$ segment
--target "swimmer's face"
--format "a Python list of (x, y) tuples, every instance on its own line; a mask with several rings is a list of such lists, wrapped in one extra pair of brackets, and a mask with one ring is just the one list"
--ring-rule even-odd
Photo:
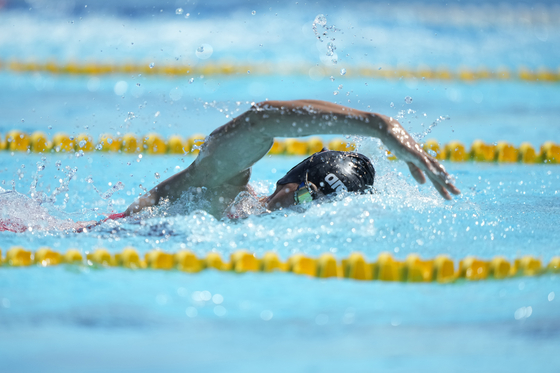
[[(266, 201), (267, 205), (267, 209), (271, 211), (278, 210), (282, 208), (286, 208), (295, 205), (294, 194), (298, 188), (299, 184), (297, 183), (287, 183), (289, 184), (278, 185), (275, 191), (272, 195), (268, 197)], [(309, 183), (309, 187), (316, 193), (321, 194), (313, 183)]]
[(282, 185), (278, 185), (275, 191), (272, 195), (267, 198), (267, 209), (271, 211), (277, 210), (282, 208), (286, 208), (294, 205), (294, 194), (300, 184), (294, 183), (289, 183)]

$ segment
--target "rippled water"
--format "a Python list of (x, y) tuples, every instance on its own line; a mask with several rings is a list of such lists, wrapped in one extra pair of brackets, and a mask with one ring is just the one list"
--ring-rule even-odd
[[(519, 371), (535, 358), (546, 362), (538, 370), (554, 372), (560, 363), (553, 351), (560, 337), (558, 298), (560, 286), (557, 275), (448, 285), (320, 280), (286, 274), (256, 274), (238, 275), (208, 271), (193, 276), (185, 273), (72, 267), (38, 268), (3, 268), (0, 277), (0, 324), (4, 337), (0, 356), (11, 371), (35, 370), (39, 362), (21, 360), (21, 352), (33, 350), (40, 361), (64, 354), (56, 363), (40, 363), (42, 371), (74, 371), (88, 361), (91, 369), (118, 369), (127, 355), (127, 368), (145, 372), (181, 366), (219, 371), (244, 359), (244, 371), (259, 371), (272, 361), (274, 371), (312, 366), (327, 371), (350, 366), (359, 371), (370, 366), (389, 371), (469, 371), (455, 366), (457, 362), (490, 370)], [(511, 259), (527, 254), (546, 260), (560, 253), (558, 245), (560, 173), (555, 167), (544, 165), (446, 164), (464, 194), (450, 202), (443, 201), (430, 186), (417, 186), (400, 163), (383, 160), (375, 142), (363, 141), (361, 150), (373, 158), (378, 175), (374, 195), (342, 196), (333, 202), (237, 220), (219, 219), (208, 215), (192, 202), (132, 219), (102, 224), (88, 233), (54, 230), (17, 233), (2, 232), (2, 248), (18, 245), (34, 250), (47, 245), (60, 252), (73, 247), (85, 252), (103, 246), (115, 253), (132, 244), (142, 253), (157, 247), (171, 252), (187, 247), (202, 255), (213, 249), (225, 256), (241, 247), (260, 254), (274, 249), (283, 259), (298, 251), (314, 256), (329, 250), (341, 259), (353, 251), (361, 251), (372, 261), (381, 252), (390, 251), (399, 259), (413, 252), (429, 258), (444, 252), (457, 260), (471, 254), (487, 259), (499, 254)], [(64, 194), (44, 207), (61, 219), (100, 219), (104, 213), (123, 210), (141, 190), (159, 181), (154, 172), (166, 177), (193, 159), (170, 156), (142, 157), (96, 153), (80, 157), (48, 154), (35, 190), (50, 196), (69, 170), (77, 169)], [(27, 190), (35, 178), (36, 155), (2, 153), (0, 165), (6, 176), (19, 175), (14, 181), (20, 200), (29, 201)], [(254, 167), (252, 183), (260, 194), (270, 192), (276, 182), (300, 157), (266, 157)], [(106, 200), (99, 195), (120, 181), (125, 187)], [(25, 206), (22, 212), (31, 218), (36, 211)], [(90, 362), (91, 354), (101, 354), (104, 359)], [(48, 343), (56, 335), (57, 345)]]
[[(461, 140), (468, 146), (473, 140), (543, 143), (560, 137), (558, 84), (484, 81), (472, 83), (410, 79), (385, 81), (356, 76), (352, 69), (363, 64), (383, 69), (386, 65), (470, 67), (558, 67), (558, 8), (552, 1), (536, 6), (476, 2), (469, 5), (405, 3), (391, 4), (321, 2), (284, 5), (244, 2), (158, 4), (158, 9), (143, 1), (87, 4), (79, 0), (50, 6), (37, 2), (0, 3), (0, 59), (112, 62), (153, 65), (223, 63), (307, 67), (295, 75), (282, 69), (264, 77), (253, 70), (242, 76), (186, 76), (178, 78), (130, 75), (60, 76), (0, 71), (0, 133), (11, 130), (101, 134), (106, 133), (206, 134), (248, 108), (253, 100), (307, 98), (320, 99), (397, 117), (418, 139)], [(556, 345), (560, 345), (560, 284), (558, 275), (444, 285), (322, 280), (282, 273), (237, 275), (208, 270), (200, 273), (61, 267), (0, 268), (0, 360), (7, 371), (237, 371), (318, 371), (465, 372), (475, 370), (512, 373), (524, 371), (557, 372), (560, 366)], [(156, 247), (171, 252), (187, 247), (202, 256), (213, 249), (224, 257), (241, 248), (260, 254), (273, 249), (284, 259), (298, 251), (314, 257), (328, 250), (340, 259), (357, 250), (373, 261), (383, 251), (402, 259), (411, 252), (429, 258), (444, 253), (453, 258), (533, 255), (545, 261), (560, 254), (560, 170), (550, 165), (445, 163), (463, 194), (447, 203), (429, 186), (417, 186), (401, 163), (385, 160), (376, 140), (357, 140), (361, 151), (372, 158), (378, 174), (373, 195), (344, 195), (328, 203), (235, 220), (207, 215), (199, 195), (133, 218), (105, 223), (84, 234), (67, 229), (80, 220), (101, 220), (107, 213), (123, 211), (140, 193), (192, 163), (193, 157), (119, 155), (96, 152), (83, 155), (0, 153), (0, 218), (17, 218), (38, 228), (24, 233), (0, 232), (0, 249), (18, 245), (34, 251), (45, 245), (62, 252), (74, 247), (85, 253), (101, 246), (114, 253), (133, 245), (142, 254)], [(304, 157), (266, 157), (254, 166), (251, 183), (261, 195), (272, 191), (275, 181)], [(317, 29), (328, 34), (323, 43), (317, 40), (312, 21), (319, 20)], [(334, 69), (331, 77), (310, 66)]]
[[(158, 209), (139, 218), (129, 218), (122, 221), (108, 222), (87, 233), (71, 234), (56, 231), (56, 225), (45, 233), (37, 230), (23, 234), (4, 234), (6, 243), (14, 244), (29, 241), (31, 246), (84, 247), (101, 245), (120, 250), (124, 244), (136, 246), (142, 251), (159, 246), (172, 251), (187, 247), (201, 254), (215, 249), (226, 255), (237, 249), (243, 248), (259, 253), (274, 249), (285, 257), (298, 251), (314, 256), (328, 250), (341, 257), (358, 250), (373, 258), (381, 251), (390, 251), (401, 257), (414, 251), (430, 257), (445, 252), (456, 258), (471, 254), (487, 258), (499, 254), (512, 258), (526, 253), (549, 258), (560, 253), (555, 244), (558, 240), (560, 174), (554, 167), (543, 165), (447, 164), (449, 171), (454, 175), (463, 194), (451, 202), (444, 202), (430, 185), (419, 186), (411, 179), (406, 168), (367, 151), (373, 143), (364, 141), (363, 150), (373, 158), (377, 171), (374, 194), (357, 196), (351, 194), (340, 196), (331, 202), (236, 220), (212, 216), (203, 211), (205, 200), (195, 195), (181, 200), (170, 207)], [(146, 188), (152, 188), (158, 181), (155, 172), (166, 178), (194, 159), (168, 156), (139, 158), (134, 156), (94, 153), (83, 157), (47, 155), (45, 169), (37, 175), (32, 166), (38, 156), (19, 154), (2, 156), (3, 168), (17, 161), (22, 179), (16, 181), (16, 189), (24, 194), (14, 200), (14, 193), (4, 194), (3, 201), (12, 201), (10, 207), (4, 207), (3, 218), (12, 214), (30, 221), (42, 219), (46, 211), (60, 219), (99, 220), (105, 214), (122, 211)], [(276, 180), (301, 159), (296, 157), (269, 157), (255, 165), (252, 183), (260, 194), (271, 193)], [(35, 194), (49, 196), (74, 169), (78, 169), (62, 195), (38, 202), (25, 195), (33, 179), (39, 178)], [(117, 183), (123, 183), (123, 189), (105, 200), (104, 189), (111, 190)], [(62, 164), (56, 168), (56, 160)]]

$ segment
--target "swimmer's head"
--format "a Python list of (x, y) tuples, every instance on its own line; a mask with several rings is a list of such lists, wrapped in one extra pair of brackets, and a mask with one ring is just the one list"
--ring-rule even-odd
[(374, 183), (375, 171), (371, 161), (365, 156), (360, 153), (325, 150), (314, 154), (294, 167), (282, 178), (278, 180), (277, 185), (283, 185), (291, 183), (312, 183), (320, 194), (327, 195), (344, 191), (363, 193), (371, 189)]

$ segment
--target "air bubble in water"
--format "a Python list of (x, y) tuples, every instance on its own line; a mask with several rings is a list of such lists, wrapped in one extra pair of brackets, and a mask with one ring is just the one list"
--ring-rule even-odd
[(79, 147), (81, 148), (85, 146), (87, 142), (86, 140), (81, 140), (79, 143)]
[(334, 95), (338, 95), (339, 92), (338, 91), (334, 91), (333, 94)]
[(406, 96), (405, 99), (405, 103), (407, 104), (411, 104), (413, 100), (412, 99), (410, 96)]
[(342, 76), (346, 74), (346, 69), (344, 68), (343, 67), (340, 71), (340, 75), (342, 75)]
[(331, 81), (334, 81), (335, 79), (332, 75), (330, 78)]
[(395, 108), (393, 107), (395, 106), (393, 102), (391, 102), (390, 105), (391, 108)]
[(93, 183), (93, 178), (90, 176), (86, 179), (87, 183)]
[(252, 15), (256, 15), (256, 11), (254, 9), (251, 13)]
[(199, 46), (201, 47), (198, 47), (196, 51), (200, 53), (203, 53), (204, 51), (204, 46)]
[(189, 84), (192, 84), (194, 82), (194, 78), (190, 78), (192, 79), (189, 79)]
[(156, 179), (159, 179), (160, 178), (160, 174), (156, 172), (155, 174), (154, 174)]
[(179, 15), (183, 14), (183, 9), (181, 8), (177, 8), (175, 12), (178, 16)]
[(338, 90), (340, 90), (344, 87), (343, 86), (341, 83), (338, 87)]
[(155, 65), (153, 62), (149, 64), (149, 68), (152, 69)]
[(249, 69), (247, 72), (247, 74), (250, 74), (251, 73)]

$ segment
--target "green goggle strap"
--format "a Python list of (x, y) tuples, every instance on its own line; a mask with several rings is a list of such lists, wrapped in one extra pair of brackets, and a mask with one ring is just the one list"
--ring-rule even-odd
[(302, 182), (298, 187), (294, 194), (294, 198), (295, 204), (299, 204), (306, 203), (313, 201), (313, 197), (310, 190), (309, 186), (304, 182)]

